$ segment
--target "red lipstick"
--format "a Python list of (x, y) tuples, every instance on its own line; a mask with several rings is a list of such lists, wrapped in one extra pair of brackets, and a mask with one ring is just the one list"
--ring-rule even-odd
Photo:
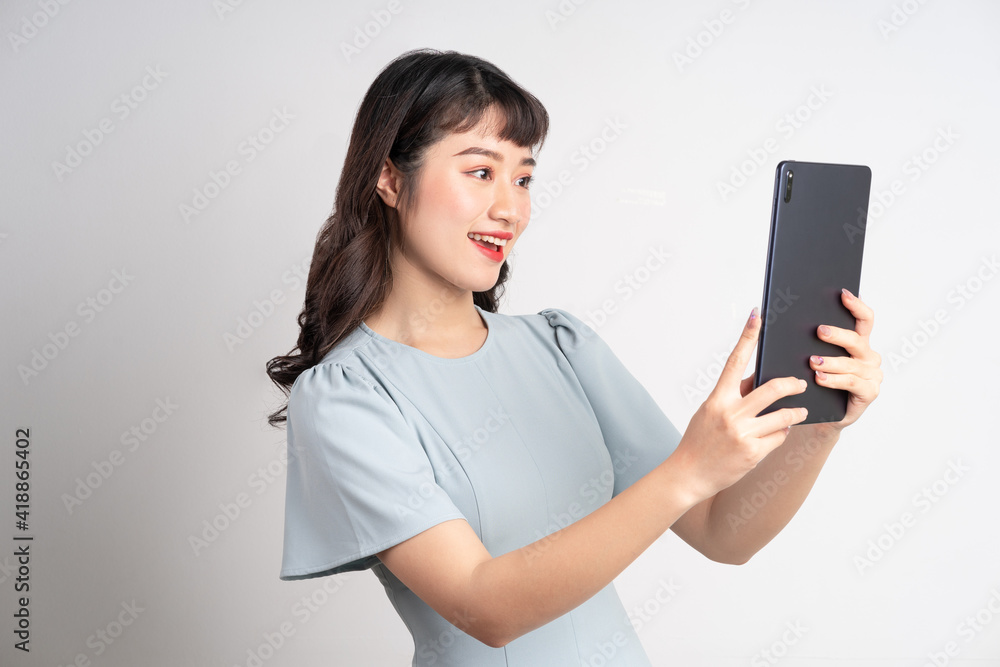
[[(482, 241), (477, 241), (473, 239), (468, 240), (481, 252), (490, 259), (496, 262), (502, 262), (504, 258), (503, 250), (493, 244), (484, 245)], [(495, 250), (492, 248), (498, 248)]]
[[(503, 249), (507, 242), (513, 238), (513, 233), (500, 231), (496, 232), (471, 232), (467, 235), (470, 241), (485, 255), (494, 262), (502, 262), (504, 258)], [(480, 237), (478, 240), (474, 237)]]

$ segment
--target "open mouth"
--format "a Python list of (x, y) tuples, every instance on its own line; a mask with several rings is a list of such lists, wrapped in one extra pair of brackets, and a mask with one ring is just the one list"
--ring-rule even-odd
[(473, 233), (469, 233), (468, 237), (483, 247), (493, 252), (500, 252), (500, 249), (506, 245), (507, 241), (506, 239), (500, 239), (492, 236)]
[(470, 232), (468, 238), (486, 258), (495, 263), (500, 263), (504, 261), (504, 247), (509, 240), (513, 238), (513, 234), (508, 232), (502, 232), (495, 235)]

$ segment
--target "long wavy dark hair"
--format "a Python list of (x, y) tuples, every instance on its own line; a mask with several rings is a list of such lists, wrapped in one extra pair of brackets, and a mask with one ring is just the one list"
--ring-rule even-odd
[[(384, 302), (392, 287), (391, 250), (400, 241), (397, 209), (385, 205), (375, 189), (385, 161), (389, 157), (403, 176), (397, 205), (404, 211), (410, 206), (423, 160), (429, 147), (451, 132), (464, 132), (476, 127), (488, 112), (498, 111), (497, 137), (536, 151), (542, 145), (548, 130), (548, 115), (542, 103), (490, 62), (469, 55), (424, 49), (407, 52), (389, 63), (375, 79), (359, 107), (337, 189), (333, 211), (318, 233), (307, 282), (304, 306), (297, 319), (300, 329), (297, 345), (287, 354), (267, 361), (267, 375), (287, 396), (297, 376), (314, 365)], [(474, 293), (474, 304), (495, 313), (510, 271), (506, 261), (501, 266), (497, 283), (488, 291)], [(287, 402), (267, 419), (273, 427), (286, 421)]]

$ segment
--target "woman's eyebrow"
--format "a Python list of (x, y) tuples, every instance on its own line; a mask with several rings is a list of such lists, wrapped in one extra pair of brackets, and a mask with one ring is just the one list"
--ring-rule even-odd
[[(482, 155), (488, 157), (498, 162), (503, 162), (504, 158), (499, 152), (489, 149), (472, 146), (452, 156), (454, 157), (471, 154)], [(526, 157), (521, 160), (520, 165), (525, 166), (536, 166), (536, 161), (530, 157)]]

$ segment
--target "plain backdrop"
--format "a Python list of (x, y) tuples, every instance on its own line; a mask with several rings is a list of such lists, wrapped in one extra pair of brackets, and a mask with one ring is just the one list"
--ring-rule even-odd
[[(488, 58), (540, 98), (551, 113), (552, 131), (538, 158), (532, 222), (515, 251), (505, 314), (563, 307), (591, 323), (682, 431), (702, 400), (762, 291), (774, 167), (782, 159), (865, 164), (874, 172), (860, 296), (877, 312), (872, 345), (883, 357), (883, 393), (858, 423), (846, 430), (806, 503), (788, 527), (749, 563), (738, 568), (709, 562), (668, 532), (615, 582), (655, 666), (1000, 665), (1000, 555), (997, 421), (998, 231), (996, 208), (1000, 4), (986, 0), (627, 2), (553, 0), (498, 3), (206, 0), (153, 3), (8, 0), (0, 6), (0, 159), (3, 364), (0, 443), (0, 662), (7, 665), (409, 665), (413, 644), (371, 572), (289, 583), (278, 581), (284, 501), (284, 433), (265, 424), (282, 399), (263, 373), (266, 360), (293, 347), (314, 237), (331, 208), (354, 114), (367, 87), (385, 63), (412, 47), (452, 49)], [(30, 536), (30, 654), (15, 649), (17, 567), (14, 536)], [(15, 523), (16, 429), (30, 429), (30, 513), (25, 531)], [(653, 252), (670, 256), (651, 271)]]

